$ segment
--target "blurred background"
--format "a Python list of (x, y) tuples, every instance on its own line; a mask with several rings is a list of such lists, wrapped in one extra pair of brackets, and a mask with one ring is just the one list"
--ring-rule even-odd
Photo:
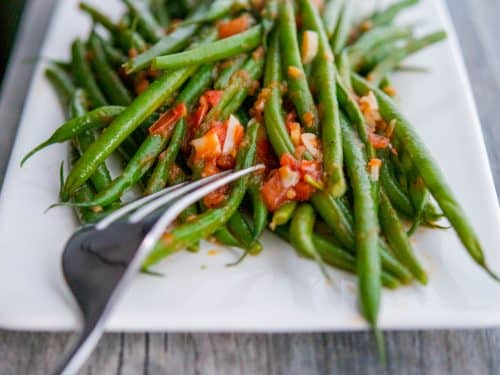
[(0, 0), (0, 85), (1, 85), (10, 53), (13, 45), (17, 29), (25, 2), (25, 0)]

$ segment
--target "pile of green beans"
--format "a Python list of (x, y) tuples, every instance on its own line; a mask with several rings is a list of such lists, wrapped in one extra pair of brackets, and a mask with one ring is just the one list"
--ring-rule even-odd
[[(446, 38), (442, 30), (417, 37), (415, 27), (394, 24), (400, 13), (418, 4), (418, 0), (398, 0), (356, 22), (352, 0), (327, 0), (320, 9), (314, 0), (276, 0), (245, 2), (230, 0), (203, 1), (123, 0), (127, 12), (118, 18), (82, 1), (80, 8), (95, 24), (87, 39), (75, 39), (71, 46), (71, 62), (48, 65), (46, 73), (64, 105), (67, 120), (22, 159), (22, 164), (39, 151), (56, 143), (71, 143), (71, 164), (66, 179), (61, 172), (60, 204), (74, 207), (82, 223), (94, 222), (122, 205), (123, 193), (135, 187), (147, 196), (175, 184), (229, 169), (240, 169), (267, 162), (266, 171), (247, 176), (216, 193), (216, 201), (203, 200), (184, 211), (175, 227), (160, 240), (144, 264), (144, 271), (180, 249), (198, 250), (201, 240), (208, 239), (242, 250), (235, 264), (266, 249), (259, 241), (266, 227), (291, 244), (299, 256), (315, 261), (327, 278), (331, 278), (327, 265), (357, 276), (361, 312), (374, 331), (382, 358), (385, 350), (377, 319), (384, 287), (392, 290), (416, 282), (426, 286), (430, 279), (410, 238), (418, 228), (444, 228), (438, 221), (447, 219), (473, 260), (495, 279), (499, 279), (486, 262), (478, 237), (419, 135), (397, 107), (390, 79), (407, 57)], [(217, 155), (199, 159), (192, 140), (201, 140), (216, 131), (221, 150), (209, 150)], [(225, 141), (235, 120), (243, 133), (241, 141), (227, 154)], [(123, 170), (113, 180), (106, 163), (111, 156), (122, 158)], [(319, 169), (313, 178), (311, 168)]]

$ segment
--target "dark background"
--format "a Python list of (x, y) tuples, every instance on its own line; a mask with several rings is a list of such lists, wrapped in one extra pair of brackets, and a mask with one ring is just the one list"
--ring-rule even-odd
[(17, 27), (19, 24), (21, 14), (24, 6), (25, 0), (0, 0), (0, 85), (3, 80), (3, 76), (8, 62), (8, 57), (11, 51), (15, 36)]

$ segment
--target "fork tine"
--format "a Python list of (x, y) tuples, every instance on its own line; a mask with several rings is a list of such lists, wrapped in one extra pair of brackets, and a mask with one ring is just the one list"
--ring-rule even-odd
[(133, 201), (129, 203), (115, 211), (111, 213), (96, 224), (96, 229), (101, 230), (105, 229), (110, 225), (124, 216), (145, 204), (161, 196), (169, 193), (189, 183), (187, 182), (179, 184), (167, 188), (155, 193)]
[[(131, 202), (127, 204), (119, 209), (113, 212), (100, 221), (95, 226), (97, 230), (102, 230), (106, 228), (110, 225), (129, 213), (160, 197), (173, 192), (186, 186), (192, 184), (188, 182), (178, 184), (171, 187), (166, 188), (160, 191)], [(208, 177), (199, 181), (209, 182), (217, 178), (221, 175), (225, 175), (231, 172), (229, 170), (218, 175)]]
[(166, 229), (182, 212), (186, 208), (195, 203), (209, 193), (248, 174), (259, 170), (265, 168), (264, 164), (260, 164), (249, 168), (245, 169), (229, 174), (194, 191), (189, 195), (185, 195), (166, 210), (158, 220), (146, 236), (138, 251), (137, 257), (142, 259), (152, 248), (161, 237)]
[(230, 175), (234, 171), (226, 171), (209, 177), (192, 182), (181, 187), (152, 201), (146, 205), (143, 206), (130, 216), (129, 221), (131, 223), (136, 223), (140, 221), (150, 214), (176, 198), (196, 190), (205, 185), (213, 181), (226, 176)]

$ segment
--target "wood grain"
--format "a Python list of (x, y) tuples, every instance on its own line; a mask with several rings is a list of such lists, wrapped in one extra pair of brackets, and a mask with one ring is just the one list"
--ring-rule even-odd
[[(380, 366), (371, 336), (367, 333), (303, 334), (278, 335), (222, 334), (106, 334), (80, 374), (201, 374), (205, 375), (262, 374), (278, 375), (329, 374), (393, 374), (397, 375), (438, 374), (500, 374), (500, 330), (391, 332), (386, 334), (388, 350), (388, 363), (386, 369)], [(500, 0), (447, 0), (460, 40), (480, 115), (497, 188), (500, 192), (500, 131), (498, 125), (500, 114), (500, 42), (497, 20), (500, 10)], [(21, 111), (33, 66), (19, 64), (24, 57), (36, 55), (44, 34), (54, 0), (33, 0), (23, 22), (22, 30), (4, 88), (0, 109), (1, 128), (0, 145), (0, 171), (4, 171)], [(69, 334), (4, 332), (0, 332), (0, 375), (47, 374), (53, 368), (74, 335)]]

